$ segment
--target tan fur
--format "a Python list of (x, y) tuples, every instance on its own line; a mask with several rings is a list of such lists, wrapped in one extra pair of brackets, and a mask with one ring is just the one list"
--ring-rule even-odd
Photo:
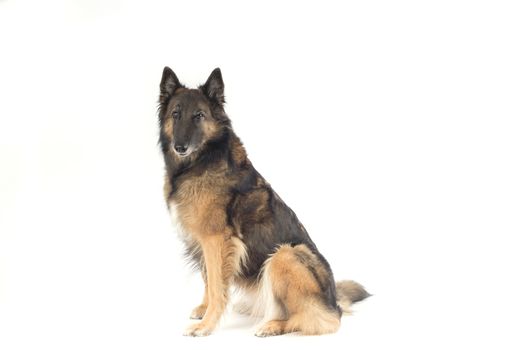
[(178, 215), (180, 222), (184, 229), (190, 232), (198, 238), (202, 236), (213, 234), (227, 234), (227, 217), (224, 208), (227, 204), (228, 198), (220, 192), (220, 184), (226, 181), (224, 177), (221, 173), (207, 173), (202, 176), (194, 178), (181, 184), (174, 199), (177, 204)]
[(206, 267), (207, 286), (206, 290), (208, 303), (207, 309), (201, 322), (193, 325), (188, 328), (186, 334), (200, 336), (210, 334), (215, 327), (226, 306), (227, 300), (226, 276), (224, 275), (225, 263), (222, 252), (225, 244), (224, 237), (220, 234), (216, 234), (203, 237), (200, 240)]
[(208, 287), (206, 273), (204, 269), (203, 270), (202, 268), (201, 273), (204, 283), (205, 290), (202, 302), (200, 305), (194, 308), (190, 316), (191, 319), (201, 319), (203, 318), (208, 306)]
[(163, 191), (165, 200), (168, 205), (169, 205), (169, 197), (171, 193), (172, 189), (172, 185), (170, 183), (169, 177), (167, 173), (166, 173), (164, 177), (164, 182)]
[(245, 250), (244, 246), (240, 240), (234, 237), (227, 237), (221, 234), (215, 234), (200, 237), (199, 242), (202, 248), (206, 270), (206, 290), (207, 296), (204, 297), (204, 302), (197, 308), (199, 313), (206, 309), (201, 322), (189, 327), (186, 333), (188, 335), (207, 335), (215, 328), (226, 306), (228, 299), (228, 289), (234, 275), (238, 272), (245, 254)]
[[(191, 318), (202, 319), (200, 323), (191, 326), (186, 330), (187, 335), (200, 336), (210, 334), (216, 326), (227, 305), (229, 287), (233, 282), (251, 290), (262, 301), (259, 308), (255, 307), (255, 313), (266, 312), (268, 322), (260, 328), (256, 335), (265, 336), (288, 333), (297, 331), (307, 335), (330, 333), (337, 331), (340, 324), (340, 315), (333, 310), (328, 310), (321, 300), (322, 291), (310, 268), (314, 270), (317, 277), (323, 282), (330, 278), (325, 267), (306, 245), (302, 244), (292, 247), (288, 245), (281, 246), (273, 256), (267, 260), (259, 287), (242, 281), (241, 270), (246, 257), (246, 248), (243, 242), (240, 222), (233, 216), (229, 225), (225, 208), (236, 203), (230, 203), (229, 194), (223, 191), (229, 187), (229, 178), (225, 176), (226, 164), (207, 170), (199, 176), (194, 176), (179, 182), (176, 193), (172, 193), (172, 187), (167, 176), (165, 182), (164, 193), (172, 215), (180, 225), (184, 240), (190, 248), (202, 252), (205, 283), (205, 293), (202, 303), (192, 311)], [(268, 198), (268, 191), (255, 189), (243, 197), (243, 205), (252, 208), (250, 212), (243, 212), (242, 208), (237, 208), (243, 220), (259, 220), (263, 223), (268, 215), (272, 215), (267, 206)], [(239, 143), (235, 147), (234, 158), (236, 162), (248, 161), (243, 146)], [(264, 180), (257, 179), (257, 185), (265, 185)]]
[[(186, 335), (207, 335), (214, 329), (224, 310), (228, 299), (228, 288), (234, 277), (239, 275), (246, 257), (246, 247), (240, 238), (234, 235), (227, 223), (227, 217), (224, 208), (228, 205), (229, 195), (222, 190), (229, 187), (228, 179), (225, 175), (226, 166), (219, 166), (207, 171), (203, 174), (180, 182), (176, 194), (172, 194), (172, 186), (167, 175), (165, 179), (164, 194), (174, 221), (179, 224), (186, 244), (192, 249), (201, 250), (203, 257), (203, 265), (205, 281), (205, 295), (202, 303), (193, 310), (191, 318), (202, 318), (202, 322), (192, 326), (187, 330)], [(205, 123), (204, 132), (210, 137), (217, 132), (215, 123)], [(239, 141), (236, 147), (236, 158), (245, 160), (246, 154)], [(173, 123), (170, 118), (163, 123), (163, 132), (168, 134), (172, 131)], [(178, 157), (173, 151), (172, 156)]]
[(173, 134), (173, 132), (174, 122), (172, 118), (166, 118), (162, 125), (162, 129), (161, 132), (162, 132), (168, 137), (171, 139)]
[(232, 274), (236, 277), (240, 276), (240, 273), (244, 265), (247, 258), (247, 252), (246, 247), (242, 241), (242, 240), (236, 237), (232, 237), (232, 250), (230, 254), (232, 261)]
[(314, 270), (319, 279), (325, 284), (329, 278), (330, 278), (326, 269), (316, 255), (312, 253), (312, 252), (306, 245), (302, 244), (294, 247), (296, 258), (300, 260), (304, 263), (308, 262)]
[[(230, 283), (229, 279), (238, 275), (243, 265), (246, 258), (246, 248), (242, 241), (236, 237), (230, 237), (230, 242), (227, 243), (222, 254), (223, 258), (223, 264), (222, 262), (223, 269), (222, 274), (225, 278), (226, 290)], [(202, 319), (206, 312), (209, 304), (209, 294), (206, 270), (204, 269), (201, 271), (205, 289), (202, 303), (193, 310), (190, 316), (193, 319)]]
[(228, 180), (220, 173), (210, 172), (200, 177), (196, 177), (182, 183), (173, 199), (168, 200), (175, 203), (172, 210), (176, 210), (180, 224), (188, 236), (186, 240), (194, 241), (202, 251), (206, 274), (206, 295), (203, 299), (203, 303), (192, 312), (192, 318), (202, 318), (202, 322), (189, 328), (186, 334), (193, 335), (207, 335), (214, 329), (224, 310), (228, 299), (228, 288), (234, 276), (239, 273), (246, 255), (246, 249), (241, 240), (233, 235), (228, 228), (224, 208), (227, 204), (227, 197), (217, 189), (223, 188), (217, 184)]
[[(242, 144), (239, 139), (236, 138), (232, 140), (232, 157), (235, 163), (238, 164), (246, 163), (250, 163), (243, 145)], [(257, 185), (260, 185), (259, 181)]]
[(207, 139), (214, 137), (218, 130), (217, 124), (209, 119), (206, 119), (202, 122), (203, 126), (203, 132)]
[(256, 336), (270, 336), (298, 331), (305, 335), (315, 335), (335, 332), (340, 326), (340, 315), (326, 308), (320, 299), (320, 292), (319, 285), (303, 262), (298, 259), (297, 254), (307, 254), (314, 256), (305, 245), (298, 245), (294, 247), (283, 245), (277, 251), (268, 261), (264, 271), (271, 284), (274, 299), (284, 310), (285, 318), (268, 321), (257, 331)]
[(336, 282), (336, 288), (337, 302), (340, 307), (345, 314), (351, 314), (351, 307), (352, 303), (363, 300), (371, 295), (365, 290), (363, 286), (358, 283), (354, 281), (348, 280)]
[[(170, 68), (165, 68), (161, 85), (161, 94), (159, 98), (160, 142), (166, 164), (164, 195), (173, 220), (179, 227), (189, 256), (194, 264), (201, 269), (205, 287), (202, 302), (191, 312), (191, 318), (202, 320), (188, 328), (186, 335), (201, 336), (210, 334), (216, 326), (228, 303), (230, 286), (235, 284), (249, 293), (254, 311), (264, 311), (266, 324), (256, 333), (261, 337), (298, 331), (304, 334), (321, 334), (335, 332), (340, 325), (340, 309), (335, 305), (333, 277), (329, 266), (317, 250), (313, 252), (304, 244), (294, 245), (284, 244), (273, 254), (273, 247), (281, 243), (293, 241), (310, 242), (307, 232), (293, 213), (252, 166), (240, 141), (231, 128), (229, 120), (222, 109), (223, 97), (223, 85), (219, 70), (214, 70), (207, 83), (197, 89), (184, 89)], [(180, 150), (188, 141), (190, 146), (187, 153)], [(254, 256), (247, 260), (247, 245)], [(348, 291), (341, 287), (344, 297), (349, 297)], [(195, 119), (201, 112), (205, 116)]]

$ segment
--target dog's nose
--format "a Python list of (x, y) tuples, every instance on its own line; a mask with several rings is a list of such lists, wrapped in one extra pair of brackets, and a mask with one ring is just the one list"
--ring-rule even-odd
[(175, 151), (180, 154), (184, 154), (187, 151), (188, 147), (187, 145), (175, 145)]

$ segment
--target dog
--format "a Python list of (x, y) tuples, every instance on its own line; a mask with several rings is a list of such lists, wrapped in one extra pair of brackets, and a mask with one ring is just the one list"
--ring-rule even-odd
[(330, 267), (296, 216), (252, 165), (241, 141), (234, 131), (225, 110), (224, 85), (220, 68), (213, 70), (205, 83), (195, 89), (185, 87), (169, 67), (165, 67), (161, 79), (158, 113), (160, 134), (159, 143), (165, 162), (164, 196), (171, 216), (179, 225), (187, 256), (201, 271), (205, 287), (203, 302), (192, 311), (191, 318), (202, 320), (186, 329), (185, 336), (207, 336), (214, 330), (228, 303), (230, 287), (235, 286), (251, 297), (252, 302), (247, 304), (248, 312), (263, 316), (263, 324), (255, 334), (262, 337), (297, 332), (306, 335), (317, 335), (336, 332), (340, 325), (341, 314), (348, 312), (351, 304), (366, 298), (370, 294), (359, 284), (352, 281), (335, 282)]

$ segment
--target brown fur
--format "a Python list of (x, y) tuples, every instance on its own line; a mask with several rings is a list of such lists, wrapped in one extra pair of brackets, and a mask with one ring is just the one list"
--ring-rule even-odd
[(299, 220), (252, 165), (240, 140), (233, 131), (229, 119), (224, 111), (224, 88), (220, 70), (214, 70), (205, 84), (196, 89), (186, 89), (171, 70), (166, 66), (161, 80), (159, 103), (160, 142), (166, 166), (164, 196), (172, 216), (180, 225), (188, 255), (202, 273), (205, 289), (201, 304), (192, 311), (191, 317), (202, 321), (189, 327), (185, 334), (195, 336), (209, 335), (216, 326), (227, 305), (230, 286), (235, 285), (263, 301), (273, 317), (257, 333), (259, 337), (294, 332), (310, 335), (335, 332), (339, 328), (341, 312), (339, 303), (353, 302), (365, 295), (362, 287), (346, 282), (336, 287), (329, 264), (320, 253)]
[(257, 331), (256, 336), (267, 336), (276, 335), (298, 331), (305, 335), (316, 335), (335, 332), (340, 326), (340, 315), (332, 310), (327, 309), (321, 299), (321, 292), (318, 281), (312, 276), (312, 271), (308, 269), (300, 256), (304, 254), (309, 259), (318, 260), (304, 244), (293, 247), (286, 245), (281, 246), (268, 262), (264, 273), (268, 274), (274, 296), (282, 309), (285, 319), (270, 320)]
[(193, 335), (207, 335), (214, 329), (224, 310), (228, 299), (228, 288), (233, 277), (239, 273), (245, 253), (244, 245), (240, 239), (234, 236), (227, 224), (227, 220), (224, 208), (228, 203), (228, 197), (221, 193), (220, 189), (223, 182), (227, 181), (222, 169), (218, 170), (182, 183), (176, 195), (171, 199), (177, 206), (178, 218), (185, 232), (189, 232), (191, 240), (197, 243), (202, 253), (204, 261), (206, 281), (206, 287), (204, 301), (191, 315), (202, 317), (202, 322), (189, 328), (186, 334)]
[(208, 287), (206, 274), (204, 269), (201, 271), (204, 284), (204, 295), (201, 304), (194, 308), (190, 316), (191, 319), (202, 319), (204, 316), (208, 307)]
[(341, 308), (345, 313), (350, 314), (351, 310), (350, 308), (353, 303), (361, 301), (365, 299), (371, 295), (365, 290), (363, 286), (358, 283), (354, 281), (348, 280), (336, 282), (336, 290), (338, 303)]
[[(233, 232), (227, 223), (227, 218), (224, 209), (228, 204), (230, 198), (222, 189), (228, 186), (227, 168), (224, 164), (198, 177), (193, 177), (181, 183), (175, 195), (168, 174), (165, 178), (164, 193), (167, 203), (176, 206), (177, 218), (183, 230), (187, 234), (187, 240), (191, 242), (202, 252), (205, 284), (205, 293), (202, 303), (193, 310), (190, 318), (202, 319), (201, 323), (190, 327), (185, 334), (192, 335), (207, 335), (214, 329), (224, 309), (228, 299), (228, 287), (233, 277), (239, 274), (246, 253), (244, 245), (238, 237), (233, 236)], [(241, 143), (237, 142), (233, 146), (236, 150), (235, 160), (239, 162), (246, 160), (246, 153)], [(171, 123), (163, 129), (170, 132)], [(214, 128), (208, 128), (209, 132)]]

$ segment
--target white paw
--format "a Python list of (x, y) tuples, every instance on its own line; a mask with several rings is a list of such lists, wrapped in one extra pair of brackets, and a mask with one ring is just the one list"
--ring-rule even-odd
[(255, 336), (260, 337), (266, 337), (282, 335), (283, 331), (282, 327), (276, 326), (276, 324), (271, 322), (269, 322), (261, 327), (256, 331)]
[(211, 334), (213, 330), (214, 329), (206, 325), (201, 322), (193, 325), (189, 326), (184, 333), (185, 336), (189, 336), (198, 337), (207, 336)]
[(195, 308), (192, 312), (190, 316), (190, 319), (202, 319), (204, 315), (206, 312), (207, 307), (203, 305), (199, 305), (199, 306)]

